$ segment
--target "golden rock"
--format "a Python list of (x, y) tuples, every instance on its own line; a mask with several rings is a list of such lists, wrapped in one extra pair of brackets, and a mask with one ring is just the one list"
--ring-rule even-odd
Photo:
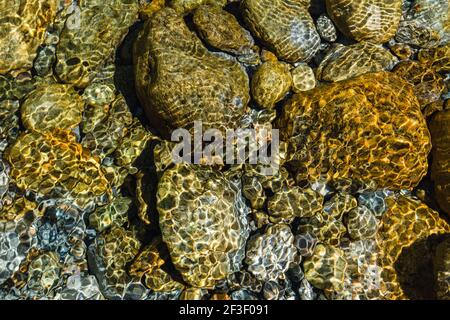
[(249, 211), (245, 204), (239, 189), (240, 182), (227, 177), (222, 173), (208, 167), (180, 164), (165, 171), (159, 181), (157, 195), (157, 207), (159, 214), (159, 222), (163, 239), (168, 247), (172, 261), (187, 283), (195, 287), (210, 288), (219, 280), (223, 279), (229, 274), (239, 270), (245, 253), (245, 243), (248, 236), (248, 229), (246, 217)]
[(56, 15), (57, 4), (58, 0), (0, 0), (0, 19), (1, 23), (0, 38), (0, 75), (12, 71), (19, 73), (32, 67), (33, 61), (37, 54), (38, 47), (44, 40), (46, 27), (51, 24)]
[(349, 178), (352, 183), (365, 185), (374, 188), (411, 189), (418, 184), (427, 171), (427, 157), (431, 147), (430, 135), (412, 87), (399, 77), (387, 72), (365, 74), (356, 78), (319, 87), (295, 96), (283, 109), (283, 114), (278, 123), (281, 139), (289, 143), (288, 150), (289, 155), (286, 164), (298, 182), (312, 182), (324, 179), (328, 182), (340, 183)]
[(327, 10), (331, 18), (337, 26), (345, 35), (358, 41), (368, 41), (379, 44), (384, 43), (391, 39), (396, 33), (402, 14), (402, 0), (394, 0), (390, 1), (378, 0), (326, 0)]
[(290, 73), (290, 67), (288, 64), (281, 62), (267, 62), (259, 66), (253, 76), (251, 83), (251, 89), (252, 95), (257, 104), (263, 108), (268, 109), (274, 108), (275, 104), (283, 99), (289, 91), (292, 85), (292, 77)]
[(95, 1), (83, 1), (81, 4), (77, 13), (69, 17), (61, 33), (59, 42), (57, 46), (57, 62), (55, 68), (55, 72), (59, 79), (65, 83), (73, 84), (78, 87), (85, 88), (93, 77), (98, 69), (112, 56), (131, 25), (137, 20), (138, 14), (138, 6), (136, 2), (113, 0), (106, 3), (97, 0)]
[(5, 158), (11, 165), (11, 177), (20, 189), (34, 192), (40, 195), (61, 197), (62, 199), (73, 200), (81, 207), (88, 205), (96, 198), (111, 192), (109, 185), (103, 174), (99, 163), (96, 158), (92, 157), (88, 151), (75, 141), (75, 136), (70, 132), (57, 130), (52, 133), (41, 134), (37, 132), (23, 133), (5, 153)]
[(289, 62), (309, 61), (319, 49), (320, 42), (320, 38), (313, 21), (308, 11), (307, 1), (287, 0), (242, 0), (241, 7), (243, 17), (252, 34), (262, 40), (267, 46), (272, 51), (276, 54), (279, 59)]
[(320, 64), (316, 72), (319, 80), (334, 82), (344, 80), (361, 75), (366, 73), (377, 72), (385, 70), (391, 70), (398, 60), (398, 59), (387, 50), (380, 45), (379, 45), (366, 42), (354, 44), (349, 46), (337, 45), (329, 51)]
[(69, 130), (77, 126), (81, 121), (82, 115), (84, 108), (84, 102), (75, 90), (70, 85), (53, 84), (40, 86), (29, 94), (21, 107), (21, 116), (22, 122), (27, 129), (42, 132), (47, 132), (51, 133), (54, 129)]
[(151, 123), (164, 137), (170, 137), (171, 130), (177, 128), (185, 128), (197, 120), (202, 122), (204, 127), (221, 129), (228, 128), (234, 128), (239, 125), (239, 121), (245, 112), (249, 97), (249, 81), (246, 73), (242, 66), (231, 57), (210, 52), (204, 47), (200, 39), (188, 29), (183, 17), (170, 8), (164, 8), (154, 14), (153, 18), (147, 21), (136, 43), (134, 52), (136, 83), (137, 94)]

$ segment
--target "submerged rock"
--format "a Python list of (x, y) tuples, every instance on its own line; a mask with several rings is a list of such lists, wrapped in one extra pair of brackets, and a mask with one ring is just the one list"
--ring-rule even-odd
[(297, 253), (294, 244), (294, 237), (290, 229), (289, 225), (283, 224), (278, 224), (268, 227), (263, 234), (256, 235), (248, 241), (246, 257), (245, 261), (248, 266), (248, 270), (258, 279), (263, 281), (276, 280), (284, 275), (294, 261)]
[(344, 276), (347, 267), (347, 263), (344, 257), (342, 250), (334, 247), (322, 244), (318, 244), (315, 248), (312, 256), (306, 259), (304, 263), (305, 277), (313, 286), (322, 289), (332, 289), (338, 291), (342, 290), (343, 286)]
[(46, 252), (39, 255), (32, 260), (28, 268), (28, 274), (27, 285), (30, 290), (35, 291), (39, 295), (44, 295), (50, 291), (56, 284), (60, 278), (60, 274), (62, 267), (60, 262), (60, 258), (58, 254), (54, 252)]
[(134, 55), (137, 93), (140, 100), (152, 125), (159, 130), (161, 134), (167, 137), (173, 129), (189, 127), (197, 120), (202, 122), (204, 128), (215, 128), (220, 129), (237, 127), (242, 116), (246, 111), (246, 107), (249, 100), (249, 78), (241, 65), (229, 56), (210, 52), (205, 48), (198, 37), (189, 30), (182, 16), (178, 15), (173, 9), (165, 8), (155, 13), (151, 20), (147, 21), (136, 43)]
[(19, 118), (18, 114), (19, 108), (19, 101), (5, 100), (0, 102), (0, 153), (2, 153), (10, 143), (12, 143), (18, 136), (20, 131), (19, 124)]
[(4, 158), (11, 164), (11, 177), (21, 190), (30, 191), (42, 196), (55, 197), (63, 201), (75, 201), (81, 208), (96, 202), (102, 196), (109, 194), (111, 190), (96, 158), (92, 156), (75, 141), (75, 136), (69, 132), (56, 130), (51, 133), (41, 134), (37, 132), (23, 133), (7, 151)]
[(61, 33), (59, 42), (57, 48), (57, 62), (55, 68), (55, 73), (62, 82), (71, 84), (83, 88), (87, 86), (97, 70), (112, 56), (130, 27), (137, 20), (138, 6), (135, 0), (127, 1), (116, 0), (110, 1), (106, 4), (104, 2), (96, 0), (97, 1), (84, 1), (66, 23), (64, 28)]
[(247, 56), (257, 61), (258, 57), (257, 48), (251, 35), (248, 31), (241, 27), (235, 16), (217, 6), (211, 5), (202, 5), (195, 10), (193, 16), (193, 21), (199, 32), (200, 37), (214, 48), (239, 56), (244, 56), (243, 59)]
[(100, 288), (105, 297), (110, 298), (122, 298), (126, 293), (127, 287), (132, 281), (127, 272), (126, 267), (135, 257), (138, 254), (140, 243), (135, 234), (131, 231), (119, 226), (115, 226), (104, 231), (96, 238), (94, 243), (90, 245), (89, 252), (90, 264), (92, 271), (99, 280)]
[(437, 248), (435, 256), (433, 261), (436, 280), (437, 294), (437, 298), (443, 300), (450, 300), (450, 237), (448, 237), (440, 243)]
[[(430, 248), (421, 248), (432, 235), (438, 235), (450, 232), (450, 227), (446, 221), (439, 217), (438, 213), (416, 199), (404, 196), (388, 197), (388, 210), (383, 216), (379, 233), (378, 252), (379, 252), (378, 263), (383, 269), (382, 276), (383, 286), (380, 287), (380, 297), (387, 299), (405, 299), (412, 293), (410, 289), (421, 282), (420, 278), (423, 277), (416, 271), (412, 271), (419, 268), (428, 266), (422, 264), (426, 263), (426, 258), (421, 251), (423, 250), (430, 255)], [(432, 268), (428, 274), (433, 275)], [(431, 284), (427, 283), (421, 285), (428, 286)]]
[(356, 78), (317, 88), (296, 96), (284, 107), (282, 116), (278, 124), (281, 129), (281, 138), (289, 143), (288, 151), (289, 155), (286, 164), (299, 182), (313, 182), (324, 178), (328, 181), (342, 182), (347, 179), (373, 188), (412, 189), (428, 171), (427, 157), (431, 148), (430, 135), (411, 86), (399, 77), (387, 72), (367, 74)]
[(306, 64), (300, 64), (300, 65), (291, 70), (292, 80), (292, 89), (295, 93), (299, 93), (305, 91), (311, 90), (315, 87), (317, 83), (315, 75), (313, 70)]
[(227, 0), (168, 0), (170, 7), (171, 7), (177, 11), (178, 13), (185, 14), (202, 5), (209, 4), (216, 5), (214, 6), (222, 7), (226, 5), (227, 4)]
[(181, 164), (165, 171), (159, 181), (157, 195), (157, 207), (159, 214), (159, 222), (164, 242), (167, 244), (173, 264), (182, 275), (184, 280), (192, 286), (206, 288), (213, 287), (217, 281), (225, 278), (229, 274), (239, 270), (245, 253), (245, 244), (249, 232), (246, 218), (248, 211), (240, 191), (240, 183), (218, 171), (205, 167)]
[(268, 109), (274, 108), (275, 104), (283, 99), (289, 91), (292, 85), (292, 78), (290, 72), (290, 68), (288, 64), (280, 62), (267, 62), (258, 67), (252, 78), (251, 87), (252, 95), (257, 104), (263, 108)]
[(71, 85), (51, 84), (53, 85), (41, 85), (27, 96), (25, 101), (21, 106), (21, 116), (22, 122), (27, 129), (42, 132), (51, 132), (55, 129), (68, 130), (72, 129), (80, 123), (84, 107), (84, 103), (82, 99)]
[(348, 46), (344, 46), (339, 44), (334, 47), (329, 51), (320, 64), (316, 72), (318, 79), (321, 80), (333, 82), (344, 80), (368, 73), (386, 70), (391, 70), (398, 61), (399, 60), (386, 49), (379, 45), (364, 42)]
[(260, 39), (282, 60), (289, 62), (309, 61), (319, 49), (320, 42), (320, 38), (313, 21), (308, 11), (308, 7), (306, 1), (286, 0), (243, 0), (241, 4), (241, 8), (244, 19), (251, 32)]
[(43, 42), (46, 29), (52, 22), (56, 15), (57, 5), (58, 0), (2, 0), (0, 3), (0, 21), (2, 21), (2, 26), (0, 32), (0, 74), (4, 74), (12, 71), (19, 73), (32, 67), (33, 61), (37, 54), (38, 46)]
[(448, 0), (414, 0), (404, 15), (404, 18), (400, 25), (395, 38), (400, 42), (406, 43), (417, 46), (428, 48), (448, 43), (450, 40), (450, 6)]
[(82, 130), (84, 136), (82, 140), (82, 145), (91, 151), (93, 154), (98, 156), (103, 159), (104, 157), (109, 155), (116, 150), (127, 133), (133, 121), (133, 117), (127, 105), (123, 96), (119, 96), (110, 106), (87, 106), (83, 117)]
[(449, 156), (450, 152), (450, 110), (446, 110), (437, 113), (432, 119), (430, 123), (430, 129), (432, 137), (433, 149), (432, 153), (433, 159), (431, 170), (431, 176), (435, 184), (436, 200), (443, 211), (450, 215), (450, 160)]
[(418, 61), (409, 60), (407, 61), (403, 61), (394, 68), (393, 72), (407, 81), (414, 86), (414, 92), (417, 98), (421, 108), (426, 115), (426, 107), (433, 103), (438, 102), (446, 89), (443, 77), (431, 68), (427, 64), (418, 62)]
[(393, 0), (389, 1), (381, 0), (327, 0), (327, 10), (330, 16), (343, 34), (358, 41), (368, 41), (379, 44), (384, 43), (391, 39), (396, 33), (402, 14), (402, 0)]
[(371, 238), (375, 236), (378, 230), (378, 221), (375, 215), (366, 207), (362, 206), (354, 209), (349, 212), (347, 216), (347, 222), (346, 226), (349, 236), (354, 240), (359, 240), (364, 239)]
[(323, 14), (318, 18), (316, 22), (317, 30), (319, 34), (322, 39), (329, 42), (333, 42), (336, 41), (337, 37), (337, 32), (335, 27), (333, 23), (329, 17), (327, 15)]

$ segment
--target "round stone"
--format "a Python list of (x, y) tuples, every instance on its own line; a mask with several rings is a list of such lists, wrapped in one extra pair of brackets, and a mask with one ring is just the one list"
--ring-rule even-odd
[(311, 67), (306, 64), (300, 64), (300, 65), (291, 70), (291, 72), (293, 83), (292, 87), (294, 92), (298, 93), (310, 90), (316, 87), (316, 80), (314, 72)]
[(292, 79), (289, 65), (281, 62), (265, 62), (256, 71), (253, 76), (251, 84), (251, 90), (253, 98), (259, 106), (265, 109), (271, 109), (275, 107), (275, 104), (283, 99), (289, 91), (292, 85)]
[(21, 116), (22, 122), (27, 129), (42, 132), (50, 132), (56, 129), (70, 130), (77, 126), (81, 121), (82, 115), (84, 108), (84, 101), (70, 85), (55, 84), (51, 85), (40, 86), (29, 94), (21, 107)]

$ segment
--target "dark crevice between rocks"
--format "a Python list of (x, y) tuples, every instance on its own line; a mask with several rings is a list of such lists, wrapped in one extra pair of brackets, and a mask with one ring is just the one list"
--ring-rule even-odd
[(148, 119), (146, 117), (136, 93), (134, 69), (133, 66), (133, 46), (140, 31), (142, 30), (144, 23), (140, 22), (137, 22), (130, 27), (128, 33), (116, 51), (115, 56), (115, 61), (114, 61), (116, 68), (114, 78), (114, 82), (117, 91), (118, 91), (123, 95), (131, 113), (146, 127), (150, 126)]
[(436, 300), (436, 288), (433, 259), (436, 246), (445, 239), (446, 235), (433, 235), (427, 238), (417, 241), (410, 246), (403, 249), (394, 266), (397, 274), (399, 283), (405, 294), (409, 299), (418, 300)]

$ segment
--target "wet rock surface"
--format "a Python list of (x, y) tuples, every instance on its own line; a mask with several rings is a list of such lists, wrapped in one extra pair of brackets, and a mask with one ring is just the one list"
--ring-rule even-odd
[(358, 44), (347, 46), (337, 45), (329, 51), (322, 61), (317, 70), (317, 75), (320, 80), (332, 82), (341, 81), (368, 73), (386, 70), (391, 70), (398, 60), (387, 50), (381, 46), (368, 43), (356, 43)]
[(327, 0), (327, 10), (331, 18), (345, 35), (357, 41), (369, 41), (375, 43), (383, 43), (391, 39), (396, 33), (402, 14), (402, 0), (387, 1), (379, 0), (364, 0), (360, 1), (346, 0)]
[[(427, 157), (431, 148), (429, 132), (412, 89), (404, 80), (389, 73), (373, 73), (349, 80), (311, 90), (295, 97), (291, 101), (284, 109), (284, 114), (280, 122), (284, 139), (289, 142), (290, 157), (287, 161), (298, 181), (317, 181), (322, 177), (329, 181), (349, 178), (355, 181), (362, 180), (379, 188), (388, 187), (402, 189), (409, 189), (417, 185), (427, 170)], [(414, 131), (407, 127), (414, 126)]]
[(249, 99), (249, 89), (248, 77), (241, 65), (230, 56), (210, 52), (202, 44), (199, 38), (189, 30), (182, 17), (170, 8), (165, 8), (155, 14), (151, 19), (147, 21), (135, 47), (136, 84), (138, 95), (150, 119), (163, 135), (167, 135), (173, 128), (183, 128), (193, 124), (193, 120), (201, 120), (204, 126), (210, 128), (232, 128), (237, 127), (240, 119), (244, 113)]
[(1, 49), (0, 68), (0, 74), (4, 74), (12, 71), (18, 73), (30, 69), (36, 56), (36, 51), (39, 45), (43, 42), (46, 28), (51, 24), (56, 15), (57, 5), (57, 0), (46, 1), (42, 0), (30, 0), (25, 1), (15, 0), (13, 1), (5, 0), (0, 1), (0, 19), (2, 22), (2, 27), (0, 33), (0, 45)]
[(119, 44), (127, 32), (129, 27), (136, 21), (138, 6), (134, 1), (125, 1), (115, 0), (107, 4), (100, 1), (83, 2), (70, 17), (61, 33), (59, 43), (56, 49), (57, 55), (57, 62), (55, 66), (56, 75), (60, 78), (62, 82), (73, 84), (79, 87), (86, 87), (94, 73), (107, 59), (112, 57), (114, 50)]
[(434, 146), (432, 155), (434, 161), (432, 167), (432, 177), (435, 183), (436, 198), (441, 208), (448, 214), (450, 214), (450, 181), (449, 168), (450, 164), (448, 154), (450, 146), (449, 145), (450, 141), (449, 134), (450, 110), (446, 110), (437, 113), (432, 120), (430, 125), (430, 129), (433, 135), (433, 140)]
[(309, 61), (319, 48), (320, 38), (313, 21), (309, 13), (307, 4), (301, 1), (283, 0), (243, 0), (241, 6), (242, 12), (246, 24), (252, 33), (268, 45), (269, 48), (274, 51), (278, 58), (290, 62)]

